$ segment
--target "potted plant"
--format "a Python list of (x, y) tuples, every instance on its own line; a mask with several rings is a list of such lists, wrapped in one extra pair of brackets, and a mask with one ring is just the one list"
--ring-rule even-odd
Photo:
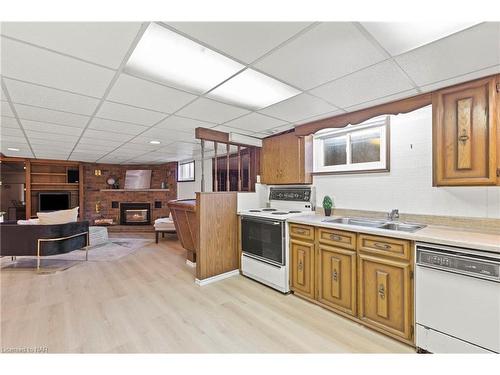
[(333, 205), (333, 201), (331, 197), (329, 196), (325, 196), (323, 200), (323, 209), (324, 207), (325, 216), (330, 216)]

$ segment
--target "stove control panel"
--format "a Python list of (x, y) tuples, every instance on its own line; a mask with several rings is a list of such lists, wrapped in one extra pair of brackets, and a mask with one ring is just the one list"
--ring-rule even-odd
[(311, 188), (270, 188), (269, 200), (289, 201), (310, 202), (311, 198)]

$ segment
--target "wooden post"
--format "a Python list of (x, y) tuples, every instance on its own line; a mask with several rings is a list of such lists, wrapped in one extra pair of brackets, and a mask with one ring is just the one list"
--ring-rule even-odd
[(204, 192), (205, 190), (205, 172), (204, 168), (205, 150), (205, 140), (202, 139), (201, 142), (201, 192)]
[(31, 167), (31, 163), (29, 159), (28, 158), (25, 162), (25, 168), (26, 166), (25, 175), (25, 194), (26, 214), (26, 218), (28, 221), (31, 217)]
[(238, 191), (242, 191), (242, 183), (241, 166), (241, 147), (239, 146), (237, 146), (238, 168)]
[(226, 191), (230, 191), (230, 175), (229, 177), (230, 171), (230, 156), (229, 158), (230, 152), (230, 145), (228, 144), (226, 144)]
[(214, 191), (217, 192), (218, 190), (218, 162), (217, 153), (218, 143), (216, 142), (214, 142), (215, 158), (215, 162), (214, 171), (215, 169), (214, 178), (215, 178), (214, 183)]

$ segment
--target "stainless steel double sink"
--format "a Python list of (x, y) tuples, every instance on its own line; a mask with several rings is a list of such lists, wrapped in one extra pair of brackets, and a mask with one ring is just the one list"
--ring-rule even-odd
[(363, 218), (357, 218), (341, 217), (339, 218), (328, 218), (321, 221), (325, 222), (366, 227), (390, 230), (408, 232), (414, 232), (421, 229), (425, 227), (425, 225), (419, 224), (399, 222), (387, 221), (375, 219)]

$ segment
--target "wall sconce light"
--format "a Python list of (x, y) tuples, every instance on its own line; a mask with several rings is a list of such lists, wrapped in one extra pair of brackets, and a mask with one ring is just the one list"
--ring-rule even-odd
[(96, 201), (95, 207), (95, 211), (96, 213), (100, 213), (101, 209), (101, 203), (99, 200), (97, 203)]
[(101, 176), (101, 170), (99, 169), (95, 169), (94, 172), (95, 176)]

